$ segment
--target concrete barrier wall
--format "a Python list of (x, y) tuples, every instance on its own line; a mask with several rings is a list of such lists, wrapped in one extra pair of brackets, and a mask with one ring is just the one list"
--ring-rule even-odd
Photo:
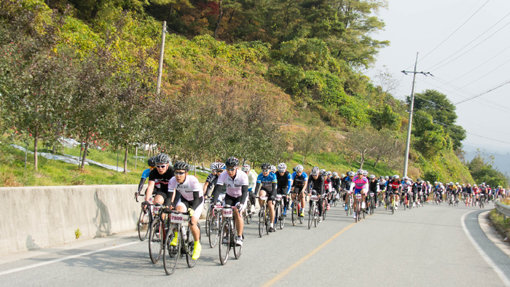
[[(137, 185), (96, 185), (94, 186), (55, 186), (8, 188), (0, 188), (0, 204), (3, 217), (0, 223), (0, 255), (57, 246), (80, 240), (106, 236), (116, 233), (132, 230), (136, 230), (136, 224), (141, 205), (134, 200), (134, 193), (137, 189)], [(80, 239), (76, 239), (75, 232), (78, 228), (81, 233)]]

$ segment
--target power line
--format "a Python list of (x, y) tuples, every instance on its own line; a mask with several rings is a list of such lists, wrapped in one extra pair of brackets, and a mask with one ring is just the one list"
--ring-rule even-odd
[[(475, 37), (475, 38), (453, 53), (446, 57), (442, 60), (438, 62), (434, 65), (427, 69), (429, 70), (441, 67), (455, 60), (487, 40), (493, 36), (498, 32), (510, 24), (510, 22), (509, 22), (499, 29), (494, 32), (474, 46), (470, 48), (462, 54), (459, 55), (457, 54), (465, 49), (474, 42), (478, 40), (483, 36), (489, 31), (496, 26), (502, 21), (509, 16), (510, 16), (510, 12), (498, 20), (498, 21), (483, 32)], [(450, 58), (454, 56), (456, 55), (458, 56), (454, 58)]]
[(437, 45), (430, 51), (422, 57), (422, 61), (428, 56), (432, 53), (448, 40), (466, 24), (485, 6), (491, 1), (489, 0), (488, 0), (480, 6), (472, 15), (468, 17), (466, 21), (465, 21), (450, 34), (442, 41)]
[(500, 88), (508, 84), (510, 84), (510, 81), (507, 81), (503, 83), (482, 93), (466, 99), (460, 101), (456, 103), (454, 103), (454, 105), (458, 105), (474, 99), (482, 96)]
[(504, 66), (508, 64), (510, 61), (510, 59), (508, 59), (508, 60), (502, 63), (496, 67), (479, 77), (476, 80), (472, 81), (471, 81), (467, 84), (464, 86), (470, 86), (484, 78), (488, 76), (492, 73)]

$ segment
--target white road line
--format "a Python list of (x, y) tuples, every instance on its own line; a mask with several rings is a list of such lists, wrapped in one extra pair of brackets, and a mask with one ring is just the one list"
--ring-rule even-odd
[(461, 223), (464, 230), (464, 231), (468, 237), (475, 248), (489, 265), (489, 266), (493, 268), (496, 273), (500, 278), (503, 282), (505, 286), (510, 287), (510, 281), (503, 272), (493, 261), (483, 250), (474, 239), (467, 228), (465, 224), (465, 219), (467, 215), (477, 211), (472, 211), (474, 212), (469, 212), (464, 214), (461, 219)]
[(18, 272), (43, 266), (52, 264), (67, 260), (81, 257), (101, 252), (119, 248), (139, 243), (141, 242), (130, 242), (118, 245), (108, 247), (96, 250), (78, 254), (61, 258), (47, 261), (22, 267), (8, 270), (0, 272), (0, 276), (1, 276)]

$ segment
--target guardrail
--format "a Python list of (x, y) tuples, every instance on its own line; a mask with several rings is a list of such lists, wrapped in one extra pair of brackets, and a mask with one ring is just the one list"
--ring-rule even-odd
[(503, 215), (505, 220), (506, 220), (506, 217), (510, 217), (510, 206), (503, 204), (499, 201), (496, 201), (495, 204), (496, 210)]

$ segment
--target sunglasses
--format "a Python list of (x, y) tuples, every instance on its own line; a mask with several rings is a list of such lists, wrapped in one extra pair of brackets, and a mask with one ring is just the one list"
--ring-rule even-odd
[(234, 168), (228, 168), (225, 170), (229, 171), (233, 171), (236, 170), (235, 166)]
[(265, 172), (269, 172), (271, 170), (267, 169), (265, 169), (261, 171)]
[(167, 166), (165, 165), (157, 165), (156, 168), (164, 168)]
[(186, 173), (184, 172), (174, 172), (175, 175), (183, 175)]
[(221, 169), (217, 170), (214, 172), (221, 173), (224, 171)]

